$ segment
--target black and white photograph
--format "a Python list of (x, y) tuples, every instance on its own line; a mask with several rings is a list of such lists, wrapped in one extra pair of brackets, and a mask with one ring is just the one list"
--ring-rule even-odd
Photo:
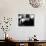
[(34, 26), (34, 18), (35, 20), (34, 14), (18, 14), (18, 25), (21, 26)]

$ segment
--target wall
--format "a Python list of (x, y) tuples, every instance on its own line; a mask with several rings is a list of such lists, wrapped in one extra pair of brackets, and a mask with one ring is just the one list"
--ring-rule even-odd
[[(36, 34), (38, 39), (41, 40), (46, 40), (45, 35), (46, 34), (45, 31), (45, 16), (43, 15), (46, 15), (45, 11), (46, 13), (46, 6), (43, 5), (43, 7), (37, 8), (32, 8), (30, 5), (28, 0), (0, 0), (0, 19), (4, 17), (4, 16), (8, 17), (12, 17), (13, 19), (12, 25), (10, 31), (7, 32), (9, 33), (18, 40), (26, 40), (30, 38), (28, 37), (32, 37), (35, 33)], [(18, 15), (19, 13), (23, 14), (27, 14), (25, 13), (30, 14), (35, 14), (35, 26), (33, 27), (19, 27), (18, 24)], [(4, 35), (3, 31), (0, 31), (0, 35), (2, 35), (2, 32)], [(0, 36), (0, 39), (4, 39), (4, 37)], [(0, 30), (1, 30), (1, 29), (0, 28)]]

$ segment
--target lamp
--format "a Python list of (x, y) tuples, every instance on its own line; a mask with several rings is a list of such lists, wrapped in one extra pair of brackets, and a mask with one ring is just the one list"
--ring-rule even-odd
[(43, 0), (29, 0), (30, 5), (34, 8), (38, 8), (39, 7), (43, 4)]

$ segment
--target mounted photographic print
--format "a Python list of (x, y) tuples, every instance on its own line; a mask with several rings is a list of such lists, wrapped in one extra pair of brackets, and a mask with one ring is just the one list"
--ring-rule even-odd
[(18, 26), (34, 26), (34, 18), (35, 20), (34, 14), (18, 14)]

